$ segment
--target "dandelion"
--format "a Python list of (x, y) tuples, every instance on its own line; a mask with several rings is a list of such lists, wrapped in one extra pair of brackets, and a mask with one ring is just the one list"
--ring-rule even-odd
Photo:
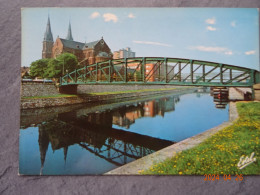
[(182, 172), (180, 170), (179, 175), (182, 175)]

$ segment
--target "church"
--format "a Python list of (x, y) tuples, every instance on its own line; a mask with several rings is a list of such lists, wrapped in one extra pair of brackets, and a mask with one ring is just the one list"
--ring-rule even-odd
[(78, 42), (73, 40), (72, 32), (70, 22), (69, 24), (67, 36), (65, 39), (61, 38), (58, 36), (54, 43), (53, 38), (51, 28), (49, 15), (48, 17), (46, 29), (44, 36), (43, 43), (42, 58), (55, 58), (59, 55), (63, 53), (71, 53), (75, 55), (77, 57), (79, 64), (84, 65), (94, 64), (95, 63), (112, 59), (113, 55), (109, 47), (104, 40), (103, 37), (99, 40), (87, 43)]

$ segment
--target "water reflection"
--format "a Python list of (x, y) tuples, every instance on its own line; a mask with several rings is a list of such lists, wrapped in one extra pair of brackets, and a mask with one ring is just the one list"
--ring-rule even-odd
[[(20, 161), (20, 174), (101, 174), (115, 168), (152, 153), (175, 143), (175, 140), (181, 140), (185, 138), (207, 129), (211, 125), (221, 123), (221, 117), (214, 119), (212, 124), (208, 124), (200, 125), (203, 118), (194, 120), (193, 116), (186, 115), (188, 109), (193, 108), (195, 97), (205, 104), (205, 108), (201, 107), (201, 117), (211, 115), (213, 111), (211, 107), (207, 107), (210, 101), (207, 91), (200, 91), (199, 93), (186, 95), (182, 99), (185, 106), (180, 105), (177, 113), (175, 113), (176, 107), (180, 103), (181, 95), (173, 95), (161, 96), (153, 98), (145, 98), (138, 100), (131, 100), (124, 102), (114, 102), (109, 104), (99, 105), (75, 105), (70, 107), (26, 110), (21, 111)], [(38, 138), (38, 147), (28, 148), (27, 144), (32, 144), (36, 135)], [(151, 120), (162, 127), (157, 131), (158, 127), (153, 127)], [(37, 155), (40, 160), (38, 165), (36, 161)], [(190, 122), (194, 123), (185, 127), (184, 125)], [(63, 168), (59, 166), (62, 163), (67, 166)], [(176, 129), (181, 131), (173, 131), (172, 128)], [(192, 131), (189, 130), (192, 125), (193, 127)], [(68, 160), (68, 154), (72, 158)], [(180, 122), (180, 118), (185, 121)], [(33, 126), (33, 130), (28, 130)]]
[(224, 87), (216, 87), (211, 89), (211, 93), (214, 99), (215, 107), (219, 109), (225, 109), (227, 105), (229, 102), (229, 92), (228, 88)]
[[(173, 144), (173, 142), (139, 134), (130, 132), (122, 131), (112, 128), (112, 116), (110, 112), (106, 112), (95, 114), (90, 114), (86, 116), (77, 117), (75, 112), (70, 113), (59, 114), (58, 119), (39, 125), (39, 140), (38, 138), (41, 161), (41, 167), (43, 167), (49, 143), (50, 143), (53, 151), (63, 149), (64, 153), (64, 161), (66, 161), (69, 146), (76, 144), (103, 159), (118, 166), (128, 163), (128, 158), (137, 159), (158, 150), (171, 144)], [(72, 118), (74, 122), (70, 122)]]

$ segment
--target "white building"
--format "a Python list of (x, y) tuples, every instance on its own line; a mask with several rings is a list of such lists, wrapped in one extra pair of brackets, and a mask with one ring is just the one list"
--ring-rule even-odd
[(131, 51), (132, 50), (128, 47), (124, 48), (126, 49), (120, 49), (119, 51), (115, 51), (113, 54), (113, 59), (126, 58), (136, 57), (135, 56), (135, 52)]

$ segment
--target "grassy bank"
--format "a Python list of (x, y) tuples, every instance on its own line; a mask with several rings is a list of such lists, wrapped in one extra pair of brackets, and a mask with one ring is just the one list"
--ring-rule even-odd
[[(180, 89), (188, 89), (188, 87), (184, 88), (171, 88), (155, 89), (151, 89), (135, 90), (122, 91), (100, 92), (89, 93), (85, 95), (112, 95), (119, 94), (132, 93), (149, 92), (153, 92), (164, 91)], [(59, 94), (57, 95), (40, 96), (39, 96), (22, 97), (22, 99), (34, 99), (51, 98), (59, 98), (68, 97), (72, 97), (83, 96), (81, 95), (77, 95), (63, 94)]]
[[(177, 153), (177, 155), (160, 163), (154, 165), (147, 170), (140, 171), (141, 174), (162, 174), (187, 175), (220, 174), (218, 175), (229, 174), (235, 175), (238, 174), (251, 175), (260, 174), (260, 147), (259, 143), (260, 131), (260, 102), (252, 102), (248, 103), (237, 103), (237, 107), (239, 114), (239, 119), (232, 125), (223, 129), (194, 148)], [(253, 151), (255, 154), (256, 161), (242, 169), (238, 169), (237, 165), (242, 155), (250, 157), (250, 156)]]
[(77, 97), (77, 95), (65, 94), (57, 94), (59, 95), (55, 95), (41, 96), (35, 96), (23, 97), (20, 99), (42, 99), (53, 98), (57, 98), (72, 97)]
[[(102, 92), (90, 93), (90, 95), (108, 95), (112, 94), (110, 95), (117, 94), (132, 93), (148, 92), (159, 91), (165, 91), (172, 90), (176, 90), (176, 88), (164, 88), (162, 89), (151, 89), (135, 90), (122, 91), (108, 92)], [(179, 87), (178, 89), (180, 89)]]

